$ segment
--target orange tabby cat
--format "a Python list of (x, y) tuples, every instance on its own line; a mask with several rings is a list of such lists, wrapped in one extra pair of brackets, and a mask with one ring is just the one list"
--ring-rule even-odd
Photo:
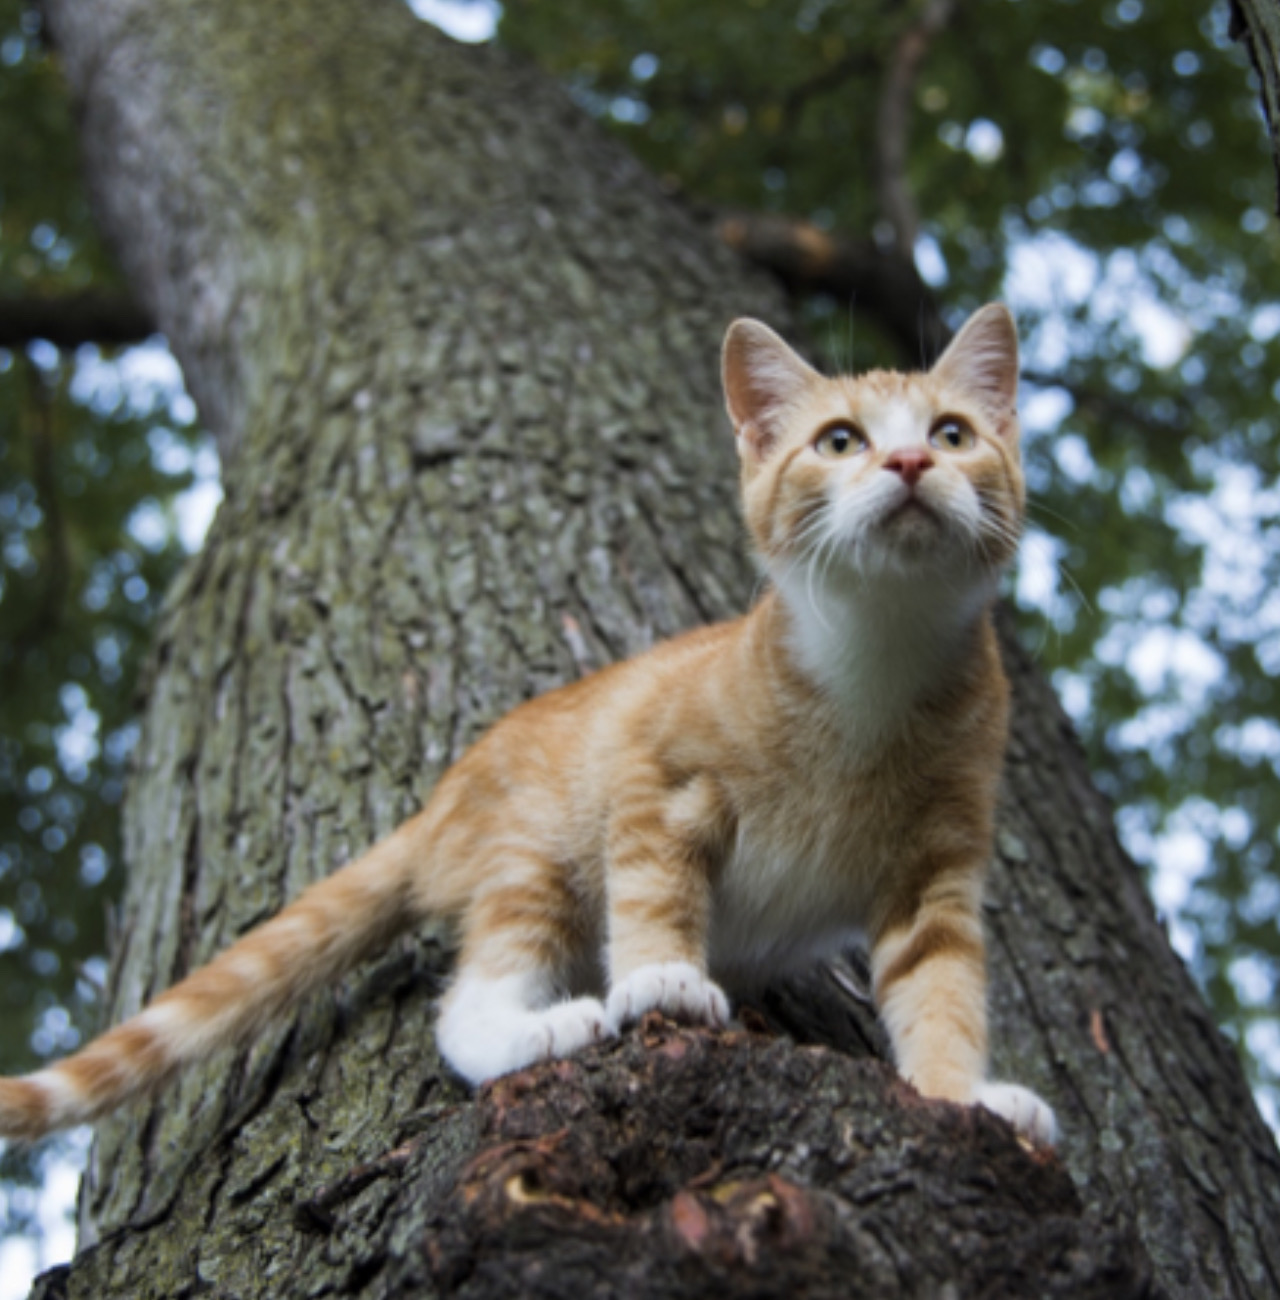
[(989, 613), (1000, 572), (1014, 554), (1024, 502), (1016, 415), (1017, 339), (1008, 310), (992, 304), (973, 316), (931, 372), (824, 379), (759, 322), (735, 321), (724, 344), (724, 386), (741, 458), (745, 516), (772, 588), (746, 617), (683, 636), (516, 709), (447, 772), (424, 811), (136, 1015), (68, 1059), (24, 1078), (0, 1081), (0, 1134), (28, 1138), (102, 1115), (187, 1064), (242, 1039), (427, 913), (456, 918), (462, 946), (457, 972), (442, 1002), (437, 1034), (442, 1056), (472, 1083), (574, 1051), (654, 1009), (716, 1026), (730, 1017), (719, 981), (740, 989), (837, 951), (858, 933), (870, 939), (875, 991), (900, 1069), (926, 1096), (987, 1105), (1036, 1140), (1053, 1140), (1053, 1113), (1036, 1095), (1014, 1084), (988, 1082), (981, 896), (1006, 733), (1007, 691)]

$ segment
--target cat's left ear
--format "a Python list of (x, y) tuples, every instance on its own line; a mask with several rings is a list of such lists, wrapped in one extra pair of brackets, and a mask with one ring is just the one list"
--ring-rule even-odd
[(1016, 437), (1018, 429), (1016, 406), (1018, 383), (1018, 340), (1013, 318), (1007, 307), (1000, 303), (990, 303), (969, 318), (930, 372), (947, 386), (958, 389), (973, 398), (984, 411), (1002, 436)]
[(782, 435), (787, 414), (808, 387), (822, 378), (774, 332), (756, 320), (742, 317), (731, 324), (725, 338), (722, 355), (722, 377), (728, 412), (738, 438), (740, 453), (764, 460)]

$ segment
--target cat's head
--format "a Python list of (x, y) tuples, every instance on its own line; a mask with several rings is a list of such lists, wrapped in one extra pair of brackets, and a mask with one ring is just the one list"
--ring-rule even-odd
[(993, 576), (1014, 557), (1025, 503), (1016, 406), (1018, 361), (1015, 325), (1006, 307), (992, 303), (973, 314), (932, 369), (922, 373), (874, 371), (858, 377), (824, 378), (765, 326), (748, 318), (733, 322), (726, 337), (723, 356), (724, 388), (740, 454), (745, 517), (763, 561), (776, 574), (819, 566), (825, 573)]

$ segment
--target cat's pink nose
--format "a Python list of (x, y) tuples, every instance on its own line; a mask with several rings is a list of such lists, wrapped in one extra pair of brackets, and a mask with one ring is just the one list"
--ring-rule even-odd
[(908, 487), (914, 487), (924, 473), (934, 465), (934, 460), (926, 450), (900, 450), (891, 453), (884, 462), (884, 468), (899, 474)]

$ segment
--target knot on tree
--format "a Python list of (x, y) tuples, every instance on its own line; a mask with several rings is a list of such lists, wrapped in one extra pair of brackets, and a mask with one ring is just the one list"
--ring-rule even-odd
[[(925, 1101), (887, 1065), (752, 1032), (684, 1028), (652, 1015), (622, 1039), (500, 1079), (421, 1138), (407, 1161), (402, 1147), (375, 1171), (357, 1171), (350, 1203), (328, 1207), (328, 1231), (337, 1237), (370, 1227), (368, 1195), (385, 1204), (375, 1219), (398, 1228), (363, 1244), (358, 1294), (379, 1274), (378, 1295), (417, 1295), (416, 1287), (461, 1297), (706, 1296), (937, 1296), (1154, 1298), (1150, 1265), (1133, 1235), (1087, 1218), (1065, 1168), (1052, 1152), (1025, 1149), (1007, 1124), (984, 1111)], [(452, 1178), (442, 1178), (441, 1153), (457, 1150)], [(406, 1212), (418, 1225), (406, 1236)]]

